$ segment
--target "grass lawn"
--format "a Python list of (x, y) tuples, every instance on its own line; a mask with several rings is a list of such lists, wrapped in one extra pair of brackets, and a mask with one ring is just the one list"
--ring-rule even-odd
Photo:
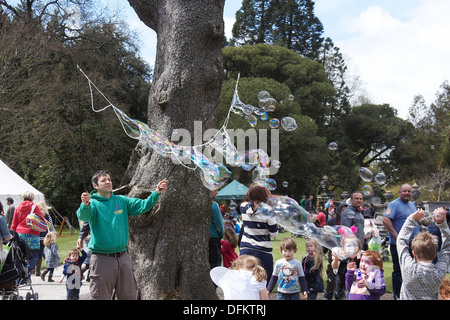
[[(61, 236), (57, 236), (58, 253), (59, 257), (60, 255), (60, 259), (61, 265), (68, 256), (68, 252), (72, 249), (76, 248), (76, 244), (78, 237), (79, 232), (80, 230), (78, 229), (74, 230), (73, 234), (71, 235), (68, 229), (64, 229), (62, 232)], [(42, 261), (42, 268), (43, 270), (46, 266), (44, 259)], [(59, 226), (55, 226), (55, 228), (58, 235), (59, 233)]]

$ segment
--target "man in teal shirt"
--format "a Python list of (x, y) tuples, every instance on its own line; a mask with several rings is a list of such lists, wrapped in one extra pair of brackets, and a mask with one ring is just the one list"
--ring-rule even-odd
[[(210, 223), (210, 229), (209, 252), (209, 258), (210, 268), (213, 269), (213, 268), (221, 265), (221, 245), (220, 241), (224, 235), (224, 229), (223, 220), (218, 203), (212, 200), (212, 215)], [(217, 190), (211, 190), (211, 196), (214, 200), (218, 192)]]
[(91, 299), (100, 300), (111, 299), (114, 288), (118, 299), (137, 299), (137, 287), (132, 269), (130, 256), (127, 252), (127, 247), (129, 236), (128, 217), (145, 213), (150, 211), (158, 199), (160, 194), (167, 189), (167, 180), (163, 180), (158, 183), (156, 190), (145, 200), (112, 194), (112, 182), (109, 172), (103, 170), (95, 173), (92, 179), (94, 190), (90, 194), (86, 192), (81, 195), (81, 204), (77, 212), (78, 219), (89, 223), (91, 231), (91, 239), (88, 246), (92, 253), (90, 265), (90, 289)]

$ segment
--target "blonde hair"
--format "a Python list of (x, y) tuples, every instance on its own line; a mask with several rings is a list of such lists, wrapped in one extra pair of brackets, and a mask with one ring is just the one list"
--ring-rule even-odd
[(437, 246), (435, 242), (434, 237), (431, 233), (427, 232), (419, 232), (414, 238), (411, 243), (411, 249), (414, 253), (418, 260), (431, 260), (435, 258), (437, 254)]
[(49, 246), (55, 243), (56, 243), (57, 237), (57, 233), (53, 231), (52, 232), (48, 232), (45, 237), (43, 243), (45, 246)]
[(46, 204), (44, 203), (46, 202), (40, 201), (35, 204), (40, 208), (41, 212), (45, 215), (46, 214), (48, 214), (48, 208)]
[(310, 243), (314, 245), (315, 248), (314, 265), (311, 269), (312, 270), (318, 270), (320, 276), (322, 277), (323, 275), (323, 260), (322, 258), (323, 254), (323, 250), (321, 245), (314, 239), (309, 239), (306, 243), (306, 244)]
[(242, 269), (252, 271), (252, 273), (255, 277), (258, 282), (260, 282), (267, 279), (267, 274), (265, 270), (260, 264), (260, 263), (259, 259), (253, 256), (247, 255), (243, 255), (239, 256), (234, 262), (233, 260), (232, 266), (228, 269), (233, 270), (238, 270)]

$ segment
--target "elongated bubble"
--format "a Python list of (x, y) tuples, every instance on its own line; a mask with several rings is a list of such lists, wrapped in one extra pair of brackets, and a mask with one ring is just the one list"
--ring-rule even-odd
[(368, 182), (372, 181), (373, 177), (373, 173), (372, 172), (369, 168), (364, 167), (360, 167), (362, 168), (359, 168), (359, 175), (362, 180), (366, 182)]

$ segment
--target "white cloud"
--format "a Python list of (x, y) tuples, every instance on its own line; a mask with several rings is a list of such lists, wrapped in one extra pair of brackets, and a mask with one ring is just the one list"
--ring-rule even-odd
[(225, 35), (228, 40), (230, 40), (232, 36), (232, 28), (234, 23), (236, 19), (231, 17), (224, 17), (224, 25), (225, 23), (224, 29)]
[(432, 103), (441, 83), (445, 80), (450, 79), (450, 68), (447, 62), (450, 52), (450, 44), (446, 39), (450, 30), (450, 20), (447, 15), (450, 10), (450, 2), (443, 0), (424, 0), (416, 7), (409, 10), (406, 15), (401, 19), (376, 5), (371, 5), (355, 16), (344, 16), (339, 23), (339, 28), (350, 36), (346, 39), (333, 39), (338, 47), (348, 56), (355, 65), (362, 80), (365, 84), (370, 97), (374, 103), (388, 103), (398, 110), (399, 117), (405, 118), (415, 95), (421, 94), (425, 97), (427, 104)]

